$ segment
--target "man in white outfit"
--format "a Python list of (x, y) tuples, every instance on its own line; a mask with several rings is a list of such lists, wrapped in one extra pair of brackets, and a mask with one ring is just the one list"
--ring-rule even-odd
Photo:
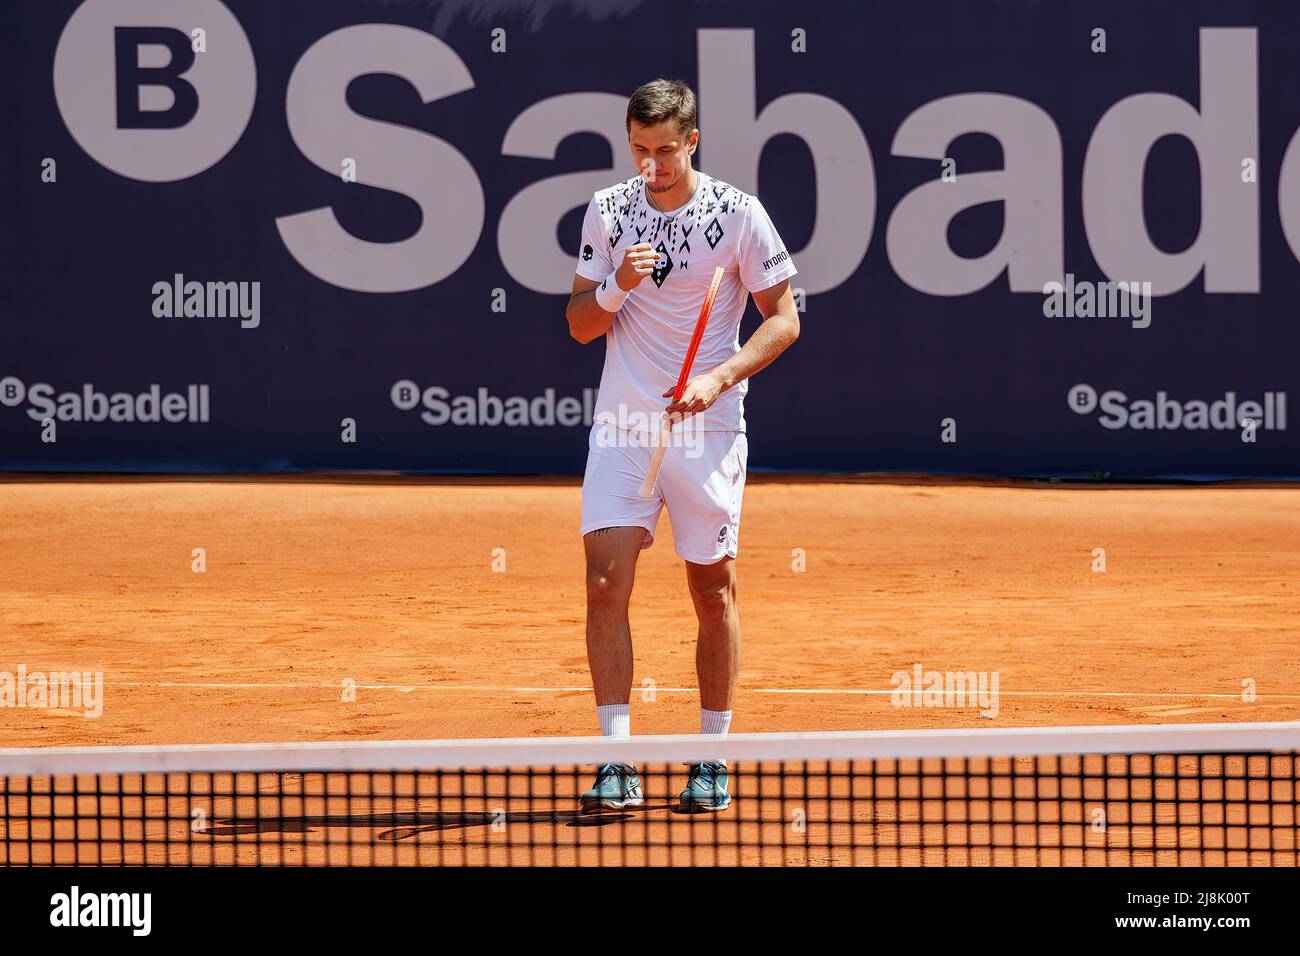
[[(583, 486), (581, 527), (587, 563), (587, 648), (601, 730), (607, 736), (629, 736), (633, 660), (628, 611), (638, 553), (652, 544), (660, 509), (668, 507), (678, 556), (685, 559), (688, 585), (698, 620), (696, 663), (701, 702), (701, 734), (727, 733), (741, 650), (735, 564), (747, 455), (743, 402), (750, 376), (767, 366), (799, 336), (799, 320), (789, 282), (797, 270), (759, 199), (692, 168), (699, 139), (695, 93), (683, 82), (659, 79), (641, 86), (629, 100), (626, 125), (637, 176), (595, 193), (586, 212), (577, 267), (566, 315), (572, 337), (585, 344), (604, 337), (606, 352)], [(639, 776), (628, 764), (602, 766), (595, 787), (582, 796), (583, 811), (618, 810), (643, 803)], [(679, 802), (686, 811), (724, 810), (730, 803), (725, 763), (712, 760), (693, 766)], [(725, 271), (690, 377), (680, 401), (670, 399), (716, 266)], [(638, 495), (666, 414), (676, 423), (652, 499)], [(751, 294), (764, 321), (742, 347), (738, 338), (741, 320)]]

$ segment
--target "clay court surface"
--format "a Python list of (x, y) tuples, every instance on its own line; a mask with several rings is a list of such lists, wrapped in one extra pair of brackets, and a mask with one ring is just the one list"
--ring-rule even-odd
[[(98, 720), (74, 710), (19, 708), (4, 711), (5, 746), (568, 735), (597, 733), (585, 662), (583, 573), (577, 480), (262, 479), (244, 480), (19, 477), (0, 482), (0, 670), (104, 672), (106, 700)], [(738, 732), (1294, 719), (1300, 711), (1300, 658), (1295, 652), (1300, 606), (1300, 511), (1293, 488), (1252, 486), (1110, 488), (939, 480), (792, 480), (755, 477), (747, 490), (738, 564), (745, 658), (732, 729)], [(696, 732), (693, 615), (665, 513), (654, 548), (642, 554), (632, 612), (637, 665), (633, 733)], [(1001, 695), (997, 716), (981, 717), (978, 707), (902, 708), (891, 705), (891, 675), (919, 663), (927, 670), (997, 672)], [(1094, 548), (1105, 548), (1106, 572), (1091, 571)], [(205, 550), (206, 572), (192, 571), (195, 548)]]

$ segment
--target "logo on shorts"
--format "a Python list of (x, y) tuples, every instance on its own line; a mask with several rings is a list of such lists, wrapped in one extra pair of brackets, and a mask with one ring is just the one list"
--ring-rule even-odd
[(723, 526), (719, 532), (718, 539), (718, 544), (725, 544), (728, 536), (728, 526)]

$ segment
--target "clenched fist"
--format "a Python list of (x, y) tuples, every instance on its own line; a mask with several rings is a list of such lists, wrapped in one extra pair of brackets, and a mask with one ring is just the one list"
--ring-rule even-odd
[(622, 290), (629, 292), (654, 270), (658, 255), (647, 241), (631, 245), (626, 251), (622, 262), (616, 272), (616, 281)]

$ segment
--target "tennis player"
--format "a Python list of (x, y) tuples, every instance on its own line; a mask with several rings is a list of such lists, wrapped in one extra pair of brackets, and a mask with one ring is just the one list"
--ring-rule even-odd
[[(636, 176), (595, 193), (586, 211), (578, 263), (566, 315), (571, 336), (584, 345), (603, 337), (606, 349), (583, 484), (581, 526), (586, 556), (587, 648), (602, 735), (629, 736), (633, 657), (628, 612), (638, 554), (652, 544), (660, 511), (666, 505), (698, 620), (696, 664), (701, 703), (701, 733), (725, 735), (730, 725), (741, 643), (735, 563), (747, 458), (743, 401), (749, 377), (768, 365), (799, 337), (799, 321), (789, 281), (797, 270), (759, 199), (693, 168), (699, 137), (695, 93), (682, 81), (659, 79), (637, 88), (627, 105), (626, 128)], [(643, 803), (639, 776), (632, 766), (610, 763), (599, 770), (595, 786), (581, 797), (582, 811), (618, 810)], [(720, 811), (730, 804), (725, 763), (714, 760), (693, 766), (679, 802), (686, 811)], [(670, 400), (714, 271), (720, 265), (725, 271), (688, 383), (679, 401)], [(652, 498), (638, 495), (666, 416), (677, 423)], [(750, 294), (763, 320), (742, 348), (738, 331)]]

